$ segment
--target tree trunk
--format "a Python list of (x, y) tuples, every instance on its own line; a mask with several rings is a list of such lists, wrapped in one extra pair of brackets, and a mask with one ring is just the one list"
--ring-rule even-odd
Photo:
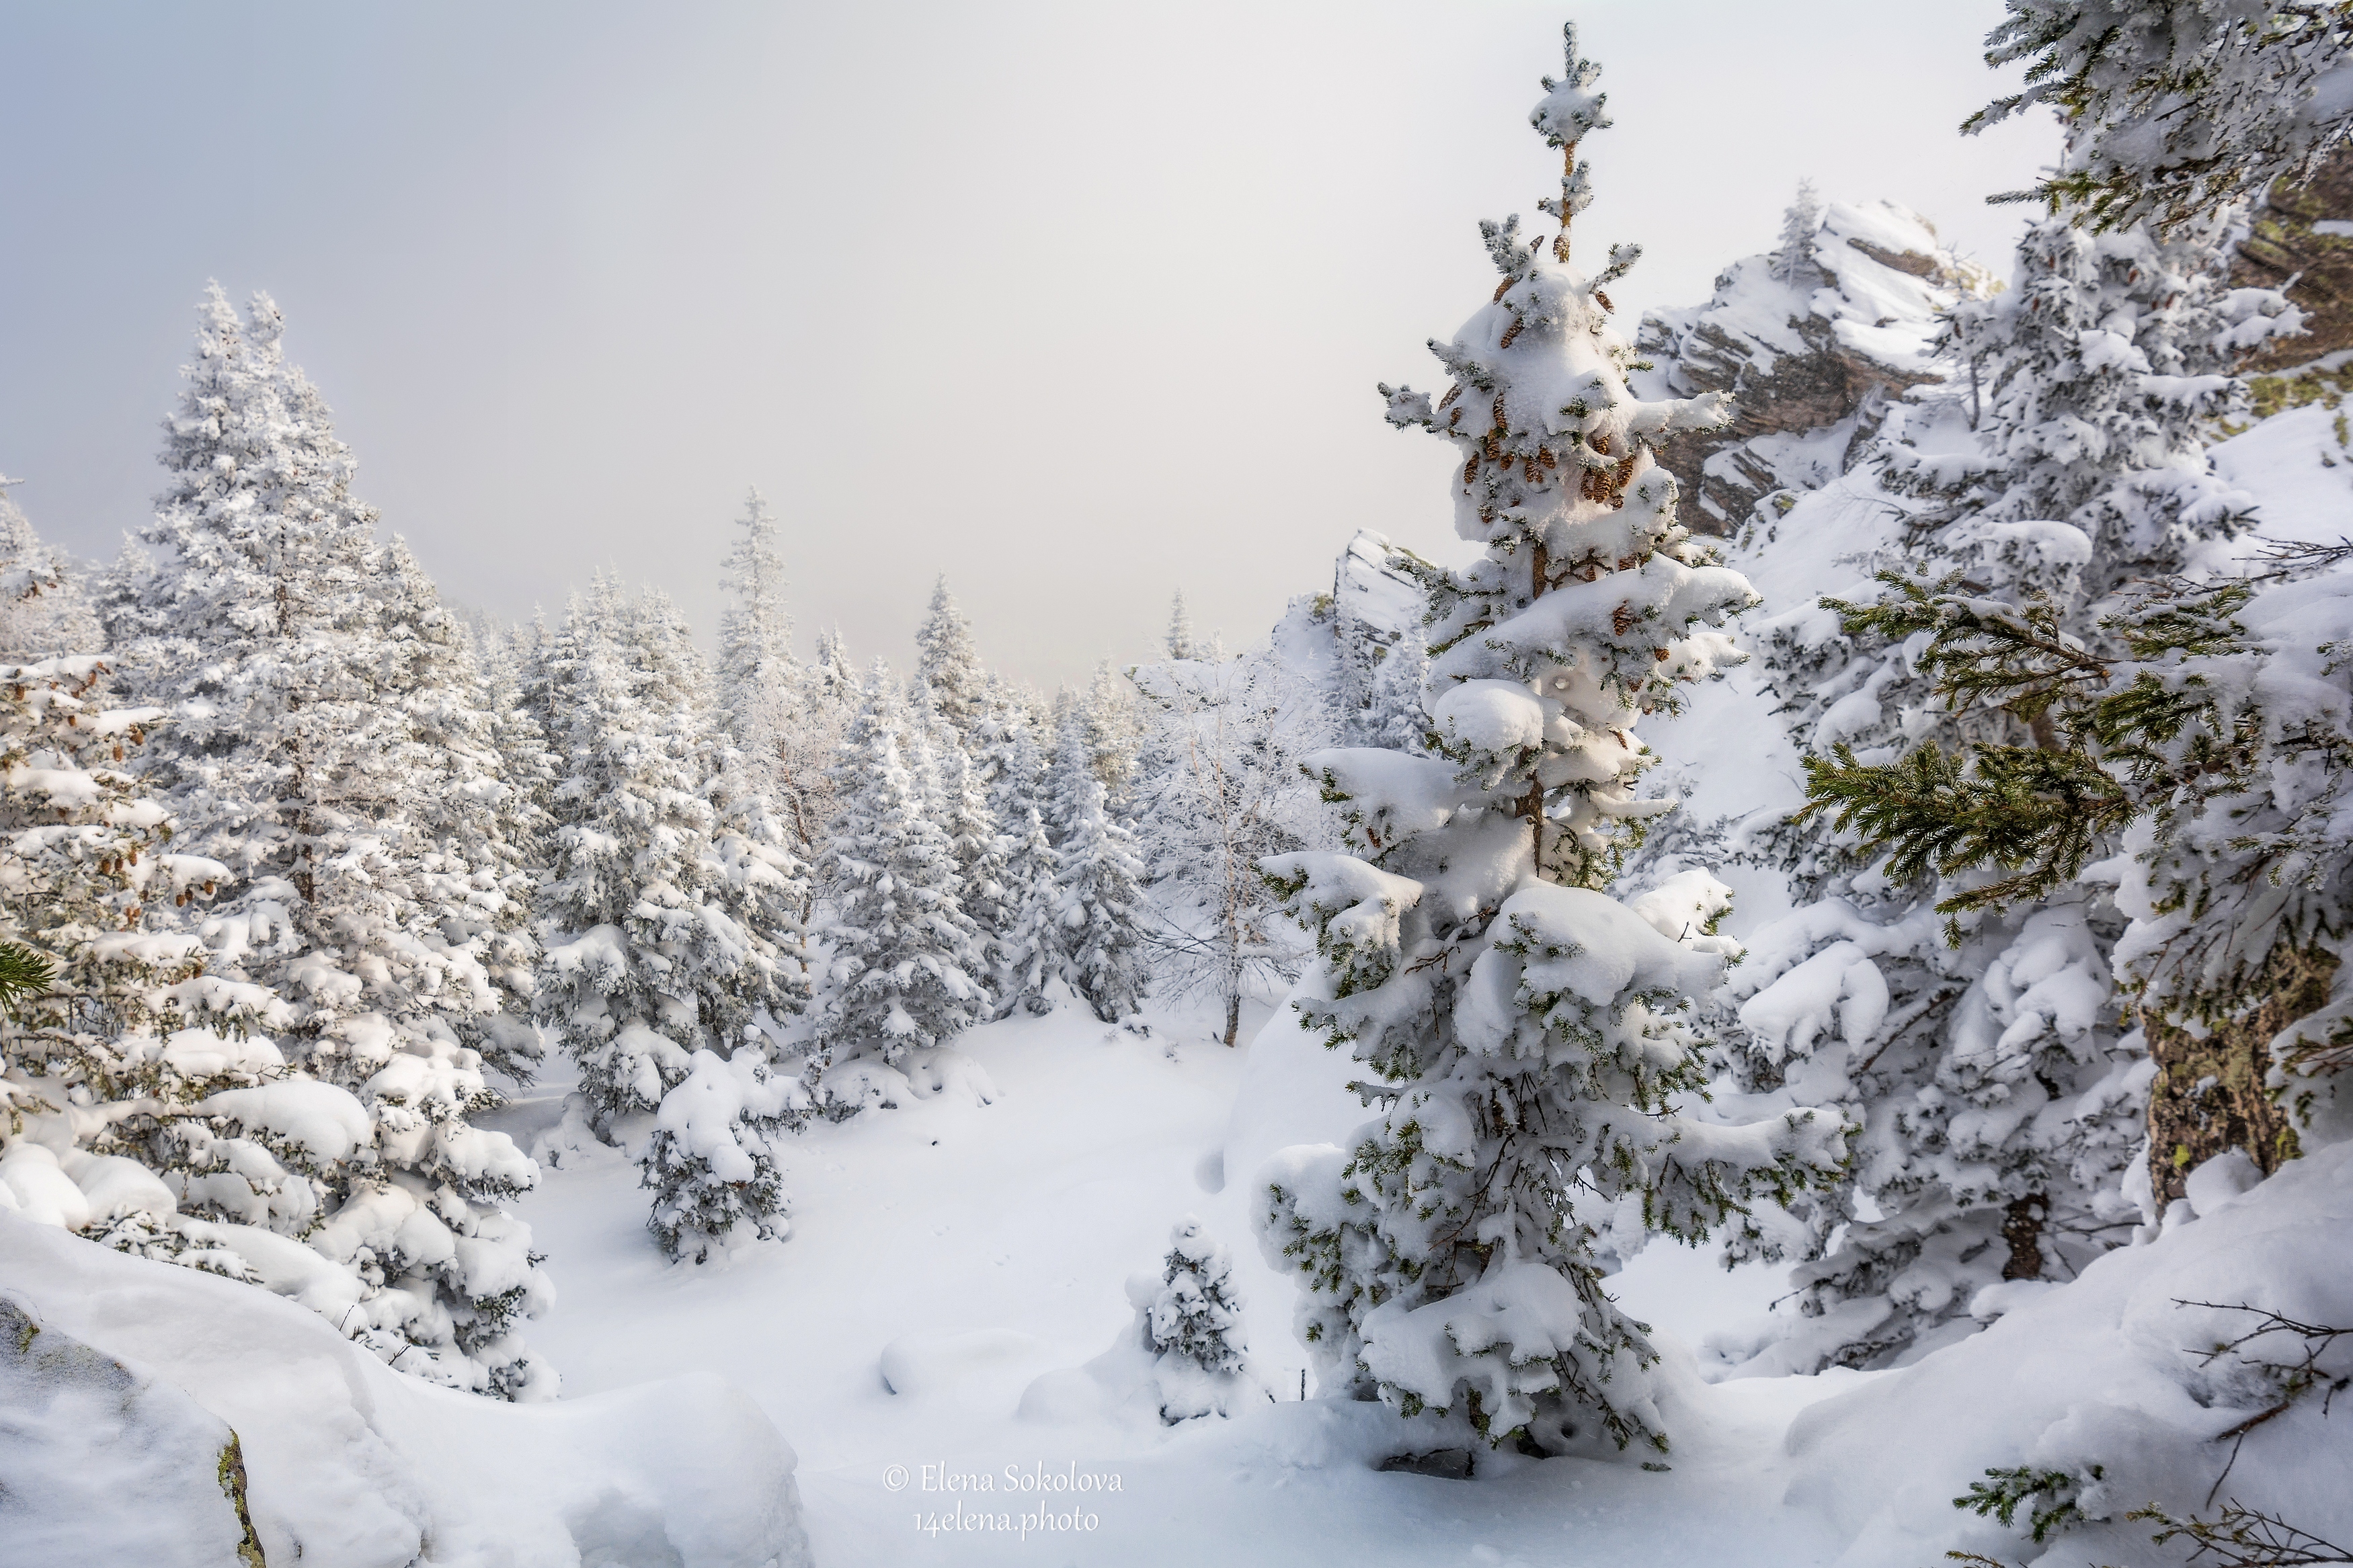
[(1236, 1046), (1239, 1027), (1240, 996), (1238, 991), (1229, 994), (1226, 1002), (1226, 1026), (1223, 1043), (1229, 1048)]
[(2150, 1090), (2148, 1114), (2151, 1184), (2160, 1205), (2183, 1195), (2185, 1177), (2205, 1161), (2232, 1148), (2242, 1149), (2267, 1176), (2302, 1152), (2293, 1122), (2265, 1082), (2272, 1064), (2268, 1046), (2281, 1030), (2327, 1004), (2337, 960), (2318, 949), (2298, 950), (2283, 942), (2272, 952), (2248, 991), (2263, 999), (2250, 1010), (2226, 1013), (2230, 998), (2217, 998), (2219, 1016), (2202, 1019), (2203, 1037), (2167, 1021), (2156, 1008), (2144, 1007), (2140, 1016), (2158, 1072)]
[(2010, 1251), (2001, 1277), (2007, 1280), (2032, 1279), (2042, 1278), (2043, 1261), (2039, 1242), (2047, 1214), (2047, 1203), (2042, 1194), (2031, 1194), (2012, 1201), (2007, 1207), (2001, 1233)]

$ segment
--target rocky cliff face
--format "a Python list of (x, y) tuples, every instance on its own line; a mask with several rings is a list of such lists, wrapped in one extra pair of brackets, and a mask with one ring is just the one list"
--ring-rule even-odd
[(1735, 394), (1735, 419), (1725, 431), (1672, 437), (1658, 454), (1683, 489), (1683, 521), (1697, 531), (1730, 533), (1771, 495), (1819, 487), (1844, 469), (1850, 450), (1874, 429), (1887, 400), (1940, 374), (1932, 354), (1938, 313), (1964, 294), (1990, 288), (1990, 274), (1942, 247), (1927, 221), (1892, 202), (1828, 205), (1807, 255), (1789, 258), (1779, 278), (1771, 256), (1746, 257), (1725, 268), (1705, 305), (1645, 314), (1637, 345), (1653, 368), (1635, 375), (1635, 390), (1644, 397), (1685, 396), (1725, 389)]

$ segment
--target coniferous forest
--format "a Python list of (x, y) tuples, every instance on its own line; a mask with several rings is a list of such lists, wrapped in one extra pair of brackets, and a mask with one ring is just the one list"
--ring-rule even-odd
[(1772, 248), (1725, 259), (1705, 300), (1629, 317), (1610, 299), (1642, 251), (1583, 217), (1609, 181), (1642, 178), (1644, 126), (1618, 126), (1573, 23), (1525, 117), (1558, 182), (1478, 230), (1493, 291), (1364, 406), (1447, 465), (1425, 539), (1316, 518), (1335, 560), (1268, 628), (1203, 633), (1173, 584), (1165, 630), (1050, 692), (1006, 669), (941, 575), (906, 663), (851, 648), (796, 564), (801, 521), (749, 489), (703, 574), (723, 590), (716, 626), (607, 569), (523, 622), (462, 606), (379, 513), (273, 299), (202, 289), (147, 516), (111, 561), (75, 558), (0, 484), (0, 1555), (17, 1564), (787, 1564), (938, 1562), (1989, 1565), (2353, 1563), (2353, 444), (2344, 406), (2353, 351), (2353, 7), (2235, 0), (2008, 0), (1985, 57), (2024, 80), (1960, 129), (2056, 116), (2064, 153), (2019, 204), (2015, 254), (1973, 260), (1894, 201), (1798, 184)]

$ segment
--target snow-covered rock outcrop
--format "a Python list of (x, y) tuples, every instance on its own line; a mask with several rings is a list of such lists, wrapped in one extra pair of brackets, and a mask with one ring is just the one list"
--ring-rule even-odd
[[(578, 1563), (664, 1563), (684, 1568), (806, 1568), (810, 1563), (790, 1448), (750, 1398), (708, 1376), (671, 1380), (577, 1400), (519, 1406), (433, 1386), (388, 1369), (310, 1310), (240, 1282), (120, 1254), (57, 1228), (0, 1212), (0, 1316), (19, 1327), (0, 1364), (0, 1559), (13, 1563), (236, 1563), (242, 1530), (223, 1458), (234, 1431), (253, 1537), (267, 1563), (393, 1568), (427, 1561), (441, 1568), (566, 1568)], [(69, 1555), (47, 1554), (43, 1542), (71, 1542)], [(14, 1342), (35, 1326), (29, 1355)]]
[(1654, 368), (1636, 373), (1629, 384), (1645, 398), (1685, 397), (1723, 390), (1733, 396), (1733, 418), (1723, 429), (1674, 434), (1653, 446), (1683, 490), (1683, 520), (1692, 529), (1735, 532), (1759, 500), (1778, 490), (1813, 489), (1843, 471), (1850, 453), (1876, 428), (1886, 401), (1942, 374), (1932, 354), (1939, 314), (1965, 293), (1986, 291), (1991, 276), (1942, 246), (1927, 220), (1892, 202), (1830, 203), (1803, 258), (1761, 254), (1735, 260), (1719, 275), (1712, 299), (1699, 306), (1646, 312), (1637, 346)]
[(244, 1504), (245, 1479), (237, 1438), (227, 1424), (176, 1388), (37, 1321), (12, 1301), (0, 1297), (0, 1542), (10, 1563), (80, 1564), (84, 1568), (215, 1568), (241, 1561), (251, 1566), (256, 1542)]

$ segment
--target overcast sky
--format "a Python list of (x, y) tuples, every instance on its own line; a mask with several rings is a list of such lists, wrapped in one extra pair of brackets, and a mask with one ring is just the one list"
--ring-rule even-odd
[[(1525, 123), (1542, 74), (1558, 71), (1559, 5), (1474, 0), (894, 5), (37, 4), (0, 0), (0, 471), (46, 537), (105, 558), (149, 510), (158, 437), (206, 279), (279, 300), (290, 353), (322, 389), (360, 462), (360, 491), (415, 547), (450, 600), (512, 617), (554, 609), (600, 564), (670, 589), (707, 634), (731, 518), (757, 484), (784, 519), (802, 637), (838, 622), (856, 655), (904, 660), (934, 575), (946, 572), (990, 661), (1046, 685), (1146, 653), (1176, 587), (1236, 645), (1261, 636), (1291, 595), (1328, 585), (1331, 559), (1358, 526), (1430, 552), (1451, 538), (1441, 444), (1382, 424), (1376, 381), (1438, 382), (1423, 340), (1450, 334), (1493, 289), (1475, 220), (1535, 209), (1558, 166)], [(1588, 143), (1601, 196), (1578, 226), (1582, 260), (1623, 239), (1647, 247), (1620, 308), (1694, 302), (1726, 260), (1768, 246), (1799, 175), (1834, 199), (1896, 199), (2001, 269), (2021, 210), (1983, 205), (2056, 154), (2047, 121), (1963, 140), (1955, 126), (2003, 86), (1978, 58), (2000, 0), (1611, 0), (1577, 8), (1617, 126)]]

